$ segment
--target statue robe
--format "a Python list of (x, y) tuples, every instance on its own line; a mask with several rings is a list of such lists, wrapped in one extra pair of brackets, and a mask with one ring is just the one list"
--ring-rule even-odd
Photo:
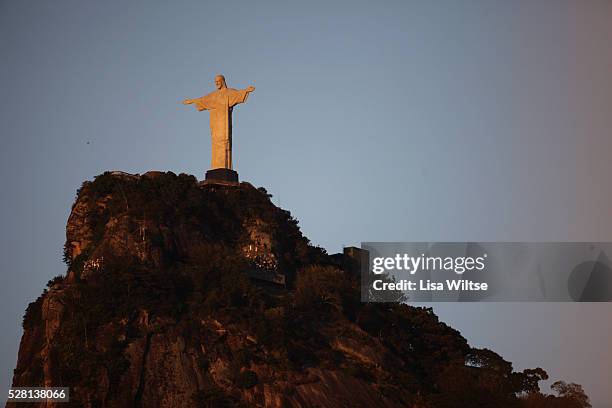
[(211, 169), (223, 168), (232, 169), (232, 110), (234, 106), (247, 100), (248, 94), (247, 90), (238, 90), (230, 88), (223, 88), (207, 95), (194, 100), (198, 110), (210, 110), (210, 123), (212, 147)]

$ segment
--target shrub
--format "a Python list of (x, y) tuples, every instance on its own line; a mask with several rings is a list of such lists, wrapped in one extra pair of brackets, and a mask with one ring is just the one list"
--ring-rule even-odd
[(235, 380), (235, 384), (238, 388), (243, 389), (248, 389), (253, 387), (258, 384), (259, 380), (257, 374), (253, 371), (249, 370), (245, 370), (238, 373)]

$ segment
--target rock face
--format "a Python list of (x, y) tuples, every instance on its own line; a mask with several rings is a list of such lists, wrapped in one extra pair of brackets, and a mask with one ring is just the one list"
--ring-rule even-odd
[(474, 350), (457, 332), (439, 321), (431, 310), (400, 305), (360, 304), (358, 277), (339, 268), (337, 259), (310, 245), (289, 213), (274, 206), (265, 190), (243, 183), (238, 186), (199, 185), (193, 176), (155, 173), (138, 176), (121, 173), (105, 173), (80, 188), (68, 221), (65, 254), (68, 273), (49, 282), (49, 289), (27, 308), (13, 386), (70, 386), (71, 402), (57, 406), (112, 407), (214, 407), (218, 406), (299, 407), (453, 407), (465, 392), (471, 402), (481, 400), (481, 406), (515, 406), (517, 391), (535, 392), (543, 372), (513, 373), (511, 365), (489, 350)]

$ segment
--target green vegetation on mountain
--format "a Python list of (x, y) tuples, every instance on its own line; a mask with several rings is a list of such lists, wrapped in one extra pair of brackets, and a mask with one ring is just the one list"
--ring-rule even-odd
[[(168, 173), (135, 177), (105, 173), (80, 188), (68, 225), (65, 252), (68, 274), (50, 280), (48, 290), (27, 308), (23, 323), (24, 331), (13, 386), (71, 386), (71, 402), (64, 406), (118, 407), (123, 406), (264, 406), (277, 407), (292, 406), (469, 407), (590, 407), (581, 386), (559, 382), (553, 385), (556, 396), (540, 393), (539, 382), (549, 376), (540, 368), (515, 372), (511, 364), (491, 350), (471, 348), (460, 333), (439, 320), (431, 309), (388, 303), (367, 304), (360, 301), (360, 277), (343, 270), (324, 250), (311, 246), (289, 213), (273, 205), (267, 192), (243, 182), (240, 186), (199, 186), (193, 176)], [(254, 263), (244, 249), (262, 244), (253, 236), (269, 239), (272, 247), (256, 247), (278, 262), (276, 272), (286, 278), (284, 285), (253, 278)]]

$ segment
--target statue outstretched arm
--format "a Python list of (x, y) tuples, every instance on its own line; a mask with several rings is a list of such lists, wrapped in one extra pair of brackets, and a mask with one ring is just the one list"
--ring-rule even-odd
[(196, 98), (194, 99), (186, 99), (181, 102), (185, 105), (196, 104), (197, 109), (201, 111), (207, 109), (204, 103), (202, 103), (202, 98)]
[(235, 95), (234, 99), (231, 103), (232, 106), (239, 103), (243, 103), (247, 101), (249, 94), (255, 90), (255, 87), (251, 86), (250, 86), (242, 90), (238, 91)]

